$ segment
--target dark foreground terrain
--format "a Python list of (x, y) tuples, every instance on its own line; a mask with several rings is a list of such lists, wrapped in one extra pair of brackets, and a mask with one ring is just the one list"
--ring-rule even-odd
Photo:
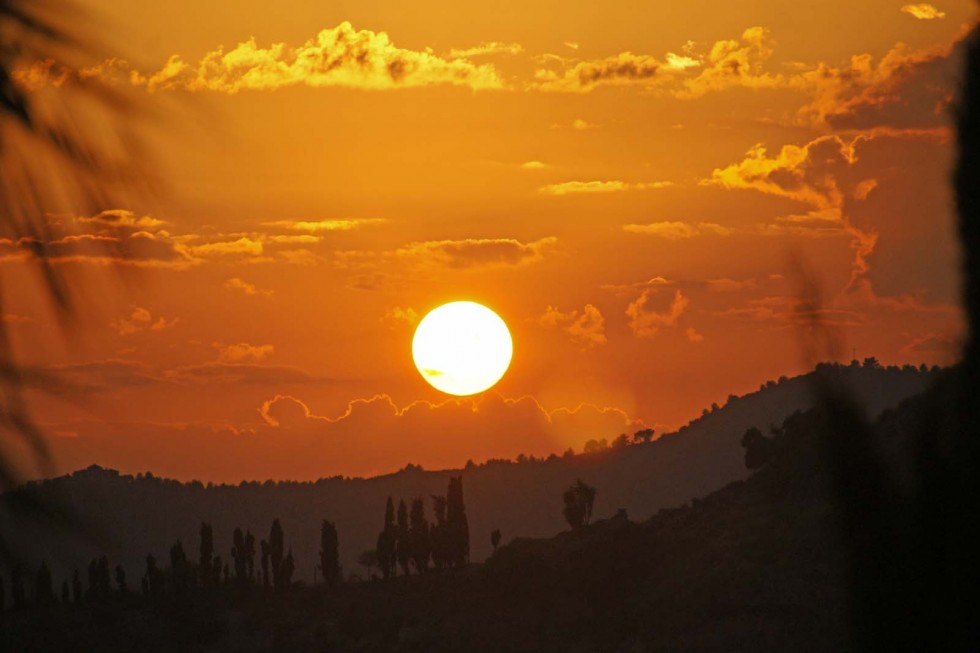
[[(338, 588), (296, 586), (280, 593), (230, 586), (153, 598), (132, 594), (103, 602), (8, 611), (0, 619), (0, 650), (7, 651), (639, 651), (837, 651), (854, 649), (855, 586), (854, 540), (868, 539), (848, 521), (839, 479), (842, 462), (829, 443), (842, 420), (820, 408), (796, 414), (749, 452), (756, 472), (682, 508), (666, 509), (638, 524), (622, 514), (552, 538), (517, 539), (500, 548), (485, 564), (392, 579), (342, 583)], [(872, 428), (848, 434), (849, 439), (862, 438), (900, 489), (908, 471), (903, 463), (923, 422), (935, 421), (935, 407), (950, 390), (942, 383), (929, 394), (911, 399), (877, 419)], [(905, 516), (899, 499), (896, 516)]]

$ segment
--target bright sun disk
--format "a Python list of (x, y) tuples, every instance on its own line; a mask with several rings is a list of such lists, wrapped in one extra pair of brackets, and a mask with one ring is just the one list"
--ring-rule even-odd
[(513, 353), (512, 339), (505, 323), (494, 311), (478, 303), (467, 301), (458, 301), (445, 304), (429, 312), (418, 325), (413, 339), (412, 350), (415, 365), (424, 379), (436, 389), (452, 395), (465, 396), (485, 391), (497, 383), (508, 369)]

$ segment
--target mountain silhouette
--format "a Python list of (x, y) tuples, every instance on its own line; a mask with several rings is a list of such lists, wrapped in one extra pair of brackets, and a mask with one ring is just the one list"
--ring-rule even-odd
[[(263, 534), (274, 517), (280, 520), (296, 559), (295, 579), (311, 581), (318, 560), (319, 530), (323, 518), (337, 524), (340, 560), (345, 575), (363, 572), (356, 561), (362, 552), (374, 548), (387, 497), (406, 500), (443, 493), (451, 475), (463, 474), (470, 525), (470, 560), (480, 562), (492, 553), (491, 532), (500, 529), (503, 544), (515, 537), (549, 537), (568, 528), (562, 515), (562, 491), (580, 478), (599, 490), (595, 499), (594, 518), (604, 520), (624, 508), (633, 519), (646, 519), (661, 509), (676, 507), (747, 476), (740, 438), (752, 426), (766, 432), (795, 411), (809, 409), (814, 403), (810, 374), (764, 384), (757, 392), (729, 399), (725, 406), (707, 412), (678, 431), (650, 442), (605, 449), (591, 454), (467, 465), (463, 470), (426, 471), (411, 464), (398, 473), (366, 479), (334, 477), (311, 483), (267, 481), (215, 486), (160, 479), (150, 474), (135, 477), (94, 466), (70, 475), (31, 484), (30, 490), (61, 499), (91, 526), (96, 538), (63, 532), (29, 520), (16, 527), (22, 541), (31, 543), (25, 559), (34, 564), (46, 560), (57, 583), (104, 553), (136, 578), (144, 567), (147, 553), (163, 560), (173, 542), (197, 543), (199, 525), (205, 522), (213, 526), (215, 552), (228, 561), (235, 527)], [(871, 364), (823, 365), (821, 370), (831, 374), (859, 400), (871, 417), (930, 386), (936, 369), (883, 367)]]

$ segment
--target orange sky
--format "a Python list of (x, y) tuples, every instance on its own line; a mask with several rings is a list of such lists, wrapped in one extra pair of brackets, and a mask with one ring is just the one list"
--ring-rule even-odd
[[(456, 2), (230, 2), (141, 3), (93, 0), (99, 32), (122, 58), (90, 71), (133, 91), (154, 113), (143, 127), (167, 189), (148, 201), (99, 216), (50, 216), (77, 237), (60, 243), (62, 263), (94, 290), (91, 310), (73, 338), (63, 338), (47, 310), (34, 302), (29, 268), (16, 242), (0, 241), (9, 322), (24, 363), (58, 371), (79, 387), (75, 402), (34, 396), (35, 413), (50, 429), (61, 469), (97, 464), (188, 479), (299, 478), (391, 472), (411, 461), (432, 468), (521, 454), (545, 455), (649, 424), (661, 431), (679, 427), (713, 402), (753, 390), (768, 379), (805, 372), (789, 261), (801, 258), (824, 285), (824, 320), (838, 327), (850, 352), (895, 364), (953, 362), (961, 326), (950, 175), (949, 105), (955, 86), (957, 43), (976, 16), (969, 0), (915, 6), (883, 1), (808, 3), (639, 3), (503, 2), (463, 8)], [(512, 369), (486, 397), (449, 402), (416, 374), (409, 351), (414, 323), (432, 307), (458, 298), (484, 302), (508, 321), (516, 343)]]

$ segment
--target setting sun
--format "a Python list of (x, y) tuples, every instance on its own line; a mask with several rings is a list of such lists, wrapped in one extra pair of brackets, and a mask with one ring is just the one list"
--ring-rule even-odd
[(412, 349), (415, 364), (423, 378), (435, 388), (446, 393), (461, 396), (471, 395), (487, 390), (500, 380), (509, 366), (512, 355), (512, 340), (506, 324), (495, 312), (480, 304), (467, 301), (459, 301), (443, 305), (433, 310), (420, 322), (414, 336)]

